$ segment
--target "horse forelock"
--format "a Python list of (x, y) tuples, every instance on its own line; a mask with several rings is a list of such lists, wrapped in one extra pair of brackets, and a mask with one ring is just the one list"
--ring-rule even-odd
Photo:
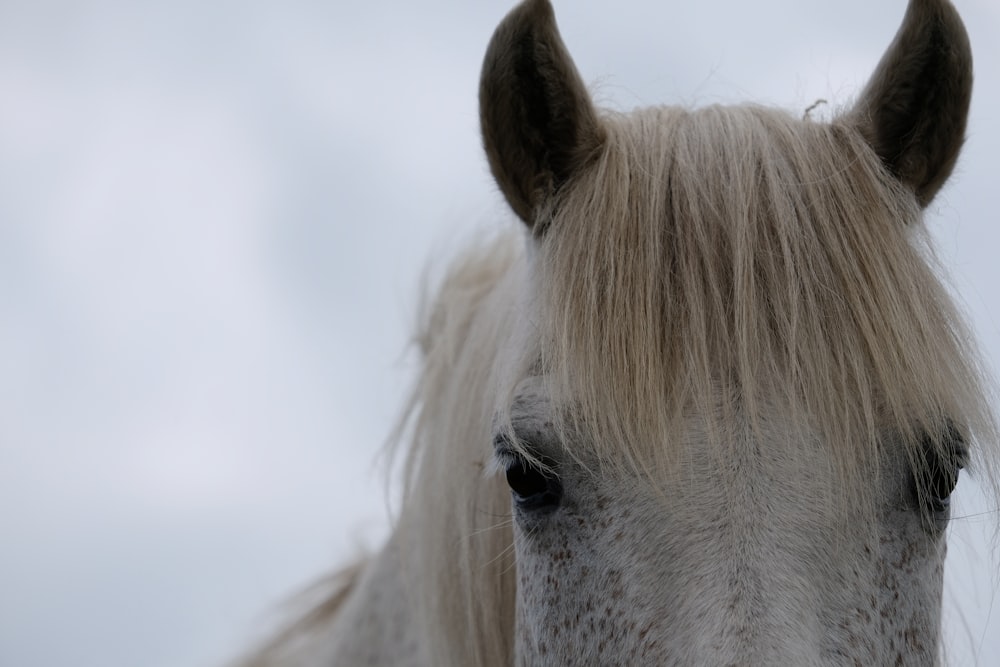
[(864, 140), (846, 124), (805, 122), (779, 110), (742, 106), (699, 109), (655, 108), (627, 114), (604, 114), (609, 139), (601, 156), (560, 192), (548, 212), (547, 231), (540, 243), (534, 285), (539, 291), (539, 343), (550, 394), (564, 406), (567, 433), (585, 424), (587, 454), (612, 463), (624, 461), (651, 471), (674, 468), (679, 448), (663, 445), (684, 440), (679, 430), (698, 419), (723, 447), (727, 428), (736, 421), (750, 426), (774, 409), (791, 423), (806, 424), (834, 449), (836, 467), (847, 482), (859, 479), (883, 441), (901, 442), (912, 462), (924, 460), (927, 438), (944, 448), (942, 434), (954, 423), (968, 440), (993, 440), (995, 429), (968, 333), (942, 283), (915, 198), (892, 178)]

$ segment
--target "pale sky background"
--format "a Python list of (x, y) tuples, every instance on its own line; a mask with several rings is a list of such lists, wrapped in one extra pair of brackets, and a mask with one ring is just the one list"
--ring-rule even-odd
[[(495, 191), (479, 147), (475, 96), (480, 59), (493, 28), (513, 3), (505, 1), (270, 2), (3, 0), (0, 10), (0, 663), (5, 667), (210, 667), (237, 653), (267, 626), (284, 596), (385, 536), (386, 494), (375, 462), (415, 368), (406, 348), (423, 267), (440, 265), (469, 239), (512, 220)], [(600, 102), (623, 110), (646, 104), (757, 101), (802, 111), (820, 97), (846, 105), (864, 82), (899, 25), (904, 0), (710, 0), (683, 2), (555, 0), (562, 31), (585, 79), (595, 84)], [(1000, 365), (1000, 264), (996, 261), (1000, 91), (1000, 4), (993, 0), (956, 0), (970, 31), (979, 69), (969, 140), (954, 180), (930, 209), (930, 223), (995, 374)], [(948, 565), (947, 634), (955, 664), (996, 665), (1000, 654), (1000, 587), (986, 539), (998, 518), (966, 477), (959, 486)]]

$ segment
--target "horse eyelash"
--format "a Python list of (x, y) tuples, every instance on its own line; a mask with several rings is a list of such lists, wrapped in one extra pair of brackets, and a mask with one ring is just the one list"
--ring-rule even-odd
[(483, 465), (483, 477), (488, 478), (495, 477), (504, 473), (507, 468), (516, 460), (511, 455), (494, 452)]
[(525, 464), (526, 462), (524, 458), (510, 447), (509, 442), (506, 437), (500, 436), (494, 443), (493, 453), (488, 459), (483, 466), (484, 477), (492, 477), (504, 474), (509, 467), (515, 464)]

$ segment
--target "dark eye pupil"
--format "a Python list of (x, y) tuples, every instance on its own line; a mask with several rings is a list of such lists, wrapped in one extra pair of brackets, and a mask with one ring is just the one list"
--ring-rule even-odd
[(957, 485), (958, 469), (949, 469), (937, 468), (933, 477), (934, 492), (937, 497), (945, 497), (950, 495)]
[(506, 470), (506, 478), (513, 494), (515, 503), (522, 509), (536, 510), (557, 507), (562, 495), (562, 488), (558, 479), (553, 473), (542, 470), (524, 461), (515, 461)]
[(548, 485), (548, 480), (542, 472), (523, 462), (516, 462), (506, 469), (507, 482), (514, 493), (522, 497), (527, 497), (546, 492)]

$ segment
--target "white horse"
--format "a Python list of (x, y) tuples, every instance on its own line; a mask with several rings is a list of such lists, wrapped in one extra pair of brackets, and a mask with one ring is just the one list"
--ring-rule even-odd
[(937, 664), (948, 502), (962, 468), (975, 466), (990, 482), (996, 433), (965, 330), (930, 263), (921, 214), (950, 175), (963, 142), (972, 83), (970, 48), (961, 20), (948, 0), (911, 0), (902, 27), (856, 104), (827, 124), (760, 107), (652, 108), (621, 114), (596, 110), (561, 40), (548, 0), (526, 0), (501, 22), (487, 50), (479, 92), (485, 150), (496, 182), (524, 225), (466, 254), (450, 270), (419, 332), (425, 365), (406, 419), (405, 500), (390, 540), (381, 552), (329, 579), (320, 605), (248, 661), (248, 665), (887, 665)]

